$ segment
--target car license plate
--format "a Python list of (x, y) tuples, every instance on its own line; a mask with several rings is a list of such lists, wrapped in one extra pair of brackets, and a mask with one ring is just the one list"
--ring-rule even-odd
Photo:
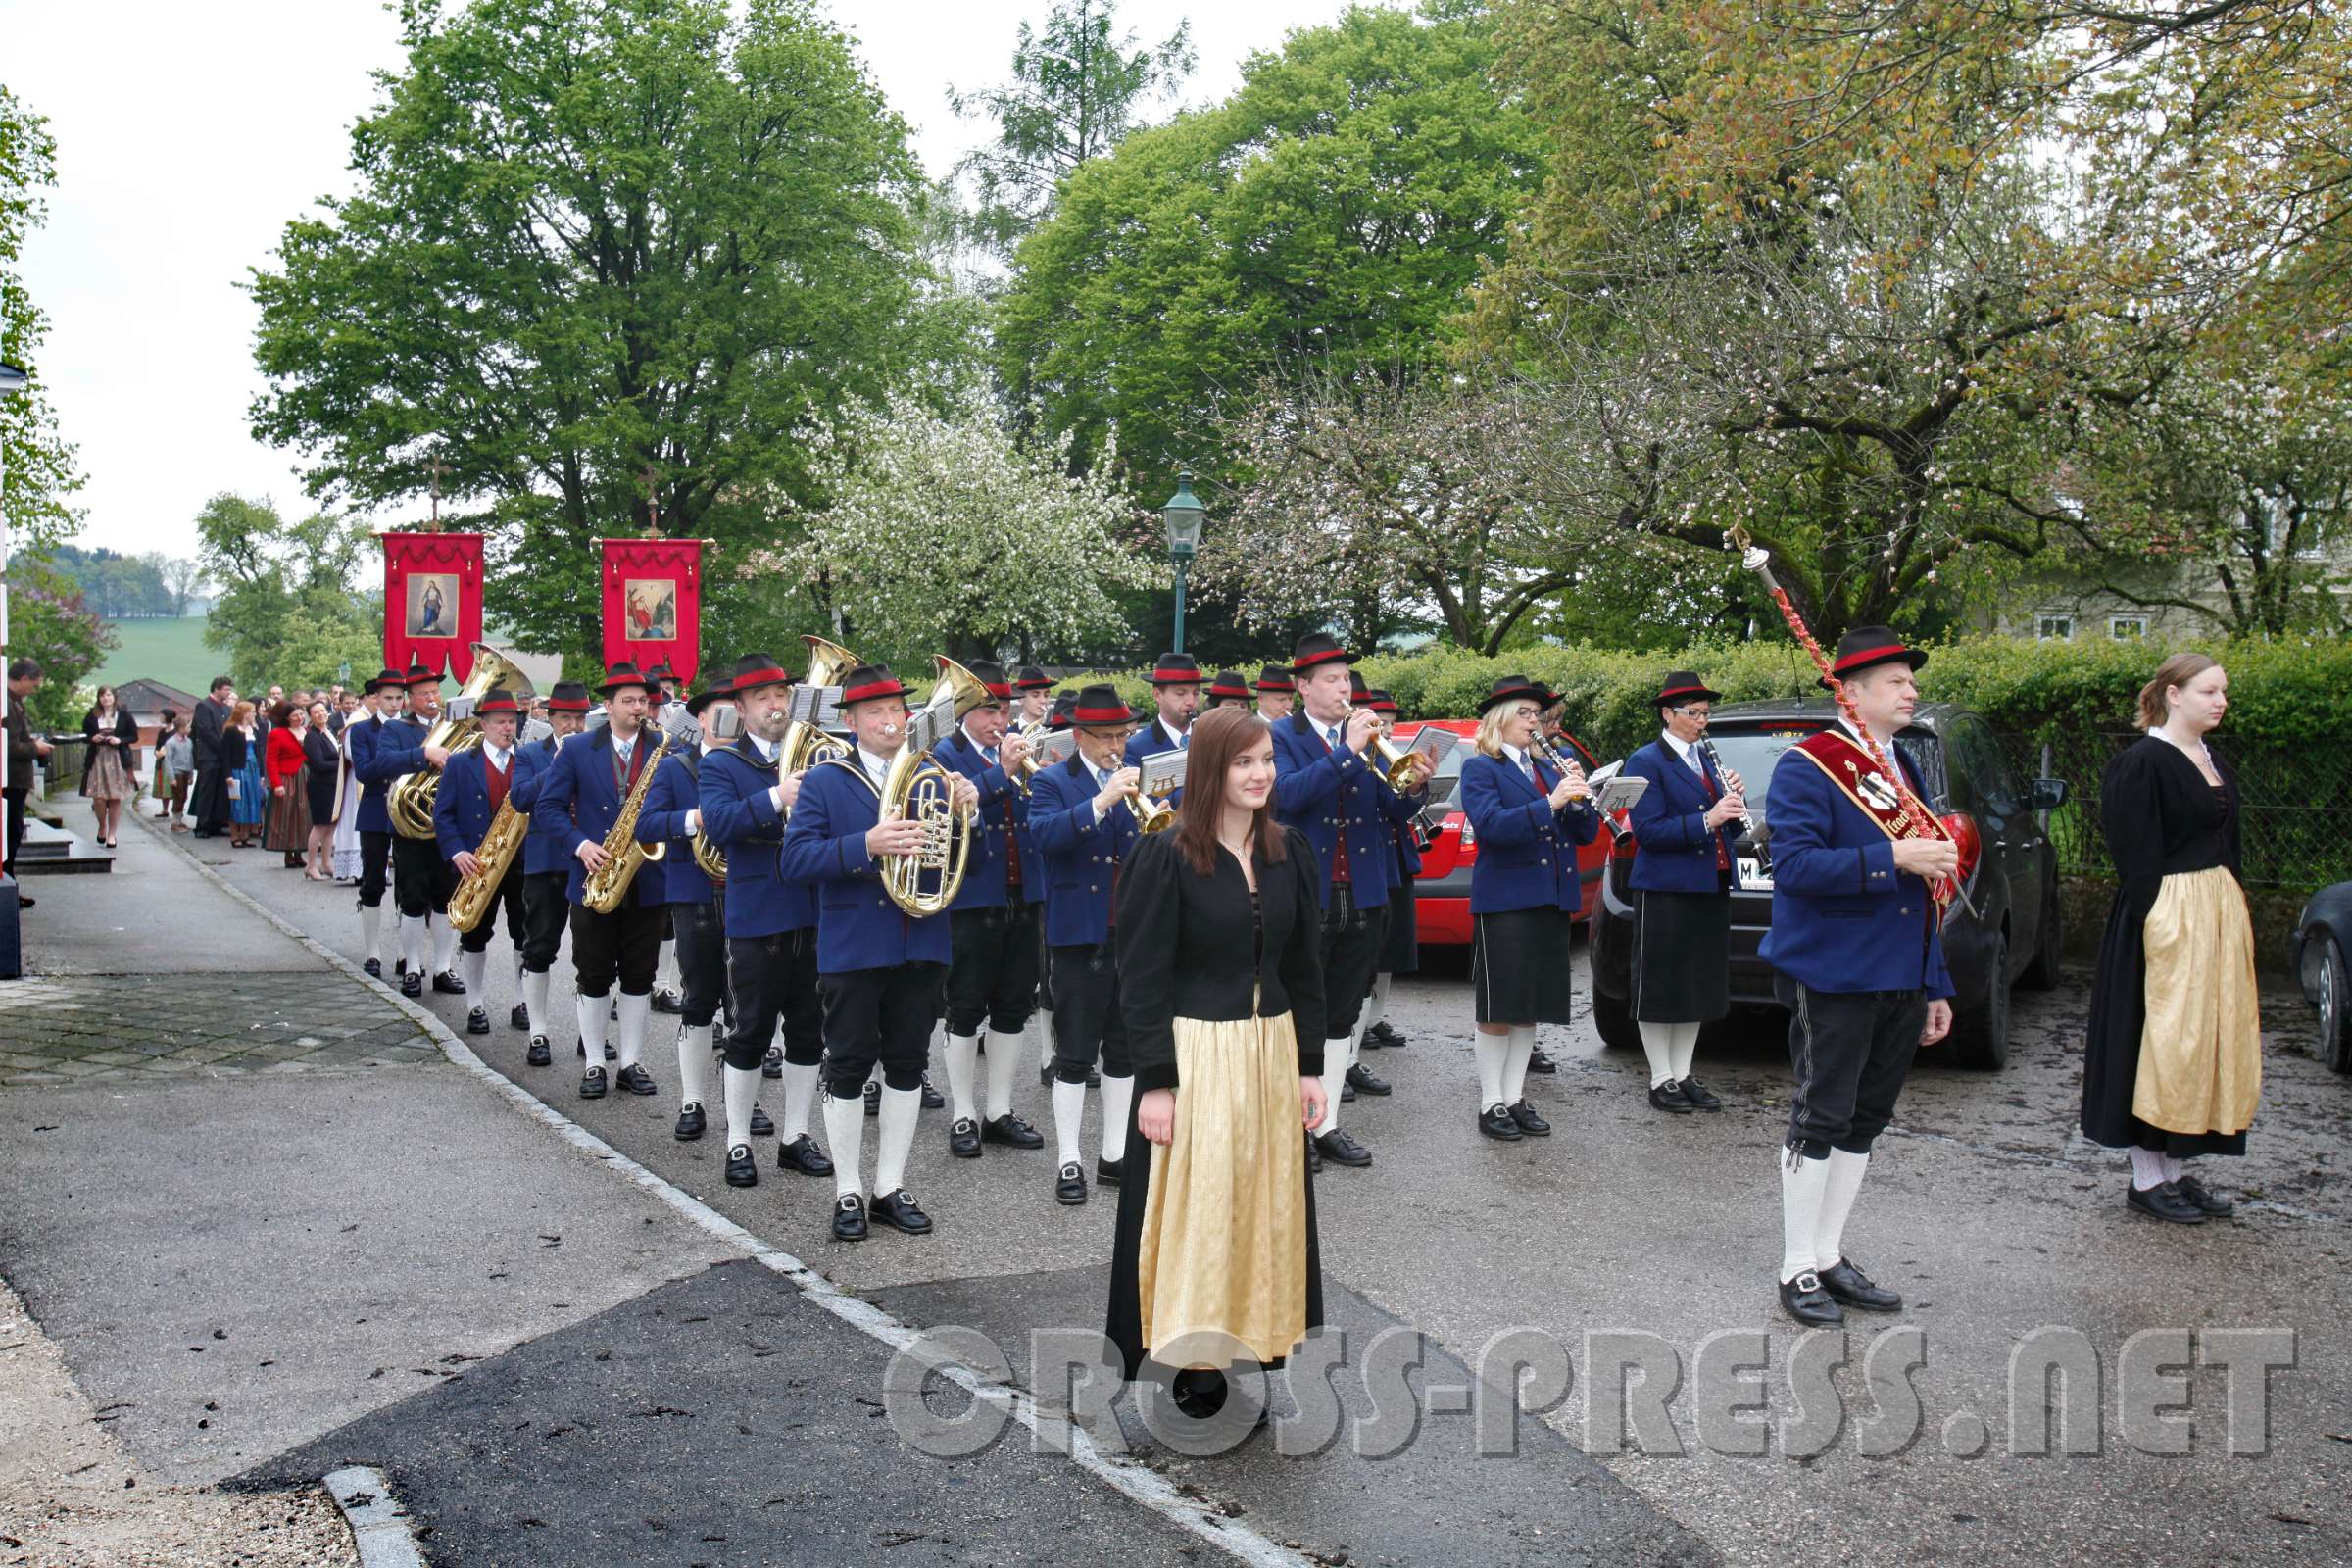
[(1740, 856), (1737, 860), (1739, 879), (1741, 889), (1747, 891), (1770, 891), (1773, 887), (1773, 880), (1761, 867), (1760, 863), (1754, 857)]

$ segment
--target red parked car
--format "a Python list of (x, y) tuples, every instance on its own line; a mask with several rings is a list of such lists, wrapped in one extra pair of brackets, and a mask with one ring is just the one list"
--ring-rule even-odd
[[(1463, 739), (1442, 761), (1432, 787), (1433, 804), (1442, 792), (1446, 802), (1435, 804), (1427, 815), (1436, 827), (1416, 883), (1418, 939), (1423, 946), (1469, 946), (1474, 938), (1470, 906), (1470, 885), (1477, 855), (1475, 836), (1464, 814), (1448, 805), (1463, 763), (1472, 753), (1480, 722), (1474, 718), (1398, 722), (1392, 737), (1399, 747), (1407, 747), (1426, 723), (1454, 732)], [(1576, 920), (1585, 920), (1597, 895), (1595, 890), (1610, 858), (1609, 835), (1605, 832), (1578, 851), (1582, 900)], [(1592, 752), (1573, 736), (1562, 736), (1589, 775), (1598, 765)]]

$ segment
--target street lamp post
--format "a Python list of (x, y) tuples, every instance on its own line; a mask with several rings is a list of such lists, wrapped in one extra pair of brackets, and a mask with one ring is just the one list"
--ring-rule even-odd
[[(22, 950), (19, 888), (5, 870), (0, 868), (0, 979), (16, 979), (22, 974)], [(7, 649), (9, 636), (6, 569), (8, 559), (7, 520), (4, 512), (0, 512), (0, 650)], [(28, 374), (17, 367), (0, 362), (0, 398), (21, 395), (28, 385)], [(0, 748), (0, 794), (14, 781), (8, 779), (5, 748)], [(0, 686), (0, 718), (4, 718), (13, 700), (4, 686)]]
[(1184, 652), (1184, 617), (1187, 569), (1198, 551), (1202, 529), (1203, 508), (1192, 492), (1192, 472), (1180, 472), (1177, 492), (1161, 508), (1166, 527), (1169, 556), (1174, 569), (1174, 608), (1172, 652)]

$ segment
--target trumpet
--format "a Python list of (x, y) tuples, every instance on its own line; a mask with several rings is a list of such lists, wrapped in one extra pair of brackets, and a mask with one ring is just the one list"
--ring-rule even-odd
[[(1401, 792), (1405, 790), (1407, 776), (1420, 766), (1422, 760), (1416, 753), (1399, 749), (1390, 738), (1390, 724), (1374, 711), (1373, 715), (1378, 726), (1367, 748), (1367, 754), (1375, 760), (1392, 786)], [(1357, 712), (1373, 712), (1369, 710), (1356, 708), (1350, 710), (1350, 716)]]

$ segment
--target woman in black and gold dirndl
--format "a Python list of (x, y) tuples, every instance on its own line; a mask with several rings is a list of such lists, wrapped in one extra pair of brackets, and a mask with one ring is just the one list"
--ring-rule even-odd
[(1273, 750), (1266, 722), (1241, 710), (1219, 710), (1201, 717), (1191, 734), (1188, 794), (1178, 826), (1141, 841), (1123, 870), (1116, 907), (1120, 994), (1138, 1090), (1118, 1207), (1107, 1328), (1131, 1380), (1152, 1360), (1185, 1413), (1202, 1419), (1223, 1408), (1227, 1366), (1280, 1364), (1323, 1319), (1315, 1217), (1301, 1132), (1322, 1116), (1323, 998), (1315, 856), (1300, 836), (1272, 820)]
[(2261, 1086), (2261, 1043), (2251, 924), (2239, 877), (2239, 803), (2234, 773), (2208, 750), (2205, 739), (2227, 709), (2227, 672), (2204, 654), (2181, 654), (2167, 661), (2139, 696), (2143, 738), (2117, 756), (2104, 773), (2100, 806), (2118, 883), (2094, 977), (2084, 1067), (2081, 1125), (2093, 1143), (2130, 1151), (2133, 1169), (2127, 1207), (2175, 1224), (2230, 1214), (2233, 1204), (2183, 1170), (2181, 1161), (2206, 1154), (2242, 1155)]

